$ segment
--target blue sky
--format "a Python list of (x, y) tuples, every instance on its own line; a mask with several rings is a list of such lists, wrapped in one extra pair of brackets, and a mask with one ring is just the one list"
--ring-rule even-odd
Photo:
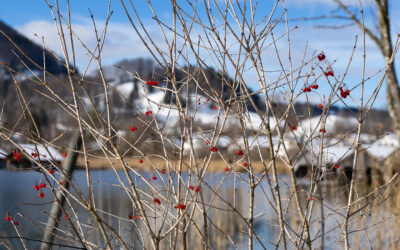
[[(330, 61), (336, 60), (334, 65), (335, 73), (342, 75), (347, 66), (354, 43), (356, 34), (361, 38), (361, 32), (357, 27), (351, 26), (341, 29), (319, 29), (314, 26), (336, 24), (337, 20), (308, 22), (299, 21), (290, 23), (291, 28), (297, 24), (299, 28), (290, 34), (292, 55), (295, 65), (300, 62), (306, 43), (308, 47), (308, 55), (321, 51), (325, 52)], [(45, 1), (39, 0), (22, 0), (10, 1), (0, 0), (0, 19), (15, 28), (21, 33), (33, 40), (38, 41), (34, 34), (43, 35), (48, 46), (61, 55), (62, 53), (52, 19), (51, 13)], [(111, 19), (108, 31), (108, 37), (105, 44), (102, 59), (104, 65), (111, 65), (124, 58), (150, 57), (148, 51), (142, 44), (136, 33), (131, 27), (119, 1), (111, 0), (111, 8), (114, 13)], [(72, 23), (75, 31), (88, 46), (94, 47), (96, 42), (88, 8), (93, 14), (100, 30), (107, 14), (108, 0), (88, 0), (82, 1), (70, 0)], [(288, 18), (305, 17), (334, 14), (340, 14), (331, 0), (285, 0)], [(152, 18), (152, 14), (147, 5), (147, 0), (135, 0), (134, 2), (146, 26), (156, 39), (163, 40)], [(360, 40), (345, 82), (350, 86), (361, 80), (362, 64), (362, 48)], [(383, 66), (383, 60), (375, 45), (367, 39), (367, 61), (366, 68), (367, 74), (371, 74)], [(151, 1), (160, 18), (167, 22), (171, 20), (171, 10), (170, 1), (164, 0)], [(395, 35), (400, 32), (399, 18), (400, 10), (400, 1), (391, 0), (391, 12), (392, 30)], [(269, 14), (274, 1), (260, 0), (258, 4), (257, 19)], [(372, 0), (363, 1), (367, 25), (373, 28), (373, 9), (371, 4)], [(271, 70), (280, 69), (275, 57), (268, 58), (275, 52), (267, 49), (265, 53), (266, 67)], [(84, 68), (88, 61), (88, 56), (83, 48), (77, 46), (77, 63), (80, 68)], [(385, 108), (385, 89), (382, 89), (375, 107)], [(277, 44), (283, 58), (287, 55), (287, 46), (286, 39)], [(256, 82), (256, 76), (250, 72), (246, 76), (250, 86), (257, 88), (252, 82)], [(320, 93), (328, 93), (329, 89), (327, 82), (320, 81)], [(323, 101), (323, 94), (309, 96), (312, 101), (318, 103)], [(276, 36), (285, 32), (285, 26), (281, 24), (274, 29)], [(367, 90), (372, 90), (378, 81), (378, 77), (368, 82)], [(283, 6), (281, 2), (274, 16), (279, 17), (283, 12)], [(357, 101), (360, 97), (361, 91), (357, 90), (350, 95)], [(353, 0), (344, 0), (356, 9), (357, 1)], [(65, 1), (59, 1), (63, 3), (61, 8), (65, 11)], [(349, 105), (356, 106), (357, 102), (353, 103), (349, 99)], [(223, 4), (223, 0), (217, 0)], [(53, 5), (55, 1), (50, 1)]]

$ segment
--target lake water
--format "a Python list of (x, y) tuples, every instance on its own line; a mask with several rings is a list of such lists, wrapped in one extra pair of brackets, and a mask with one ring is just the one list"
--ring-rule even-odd
[[(17, 227), (23, 237), (34, 239), (42, 239), (43, 227), (48, 218), (52, 199), (49, 187), (44, 190), (45, 198), (39, 199), (38, 192), (33, 189), (33, 185), (41, 183), (43, 178), (41, 173), (30, 171), (13, 172), (9, 171), (0, 171), (0, 215), (4, 217), (8, 214), (14, 217), (20, 223)], [(120, 184), (113, 171), (91, 171), (94, 188), (96, 207), (101, 210), (121, 217), (119, 219), (103, 213), (102, 218), (115, 228), (125, 240), (132, 241), (132, 245), (137, 246), (132, 239), (132, 233), (135, 229), (128, 217), (132, 211), (132, 205), (125, 191), (121, 189)], [(264, 245), (267, 249), (274, 248), (279, 235), (278, 217), (275, 210), (270, 204), (274, 199), (266, 180), (261, 185), (257, 187), (255, 197), (255, 232), (261, 238)], [(218, 188), (218, 194), (226, 200), (233, 202), (234, 186), (236, 189), (235, 206), (246, 215), (248, 200), (247, 174), (241, 174), (236, 175), (219, 173), (206, 174), (205, 181), (214, 189)], [(335, 249), (335, 244), (342, 244), (338, 228), (336, 222), (338, 218), (336, 213), (331, 212), (332, 209), (342, 207), (340, 195), (344, 193), (330, 192), (330, 198), (326, 200), (324, 206), (329, 207), (325, 211), (325, 225), (329, 233), (325, 240), (326, 249)], [(231, 236), (237, 248), (247, 248), (246, 228), (234, 223), (238, 220), (233, 212), (226, 213), (210, 208), (210, 220), (226, 230), (234, 230)], [(290, 194), (291, 189), (288, 176), (281, 175), (280, 180), (282, 197), (284, 197), (284, 208), (287, 209), (286, 218), (288, 225), (292, 225), (294, 229), (293, 236), (296, 232), (296, 228), (300, 223), (295, 209), (288, 201), (293, 198)], [(86, 211), (82, 209), (72, 201), (79, 219), (83, 225), (83, 231), (87, 233), (88, 239), (97, 242), (96, 237), (100, 238), (98, 233), (91, 234), (90, 232), (95, 225)], [(84, 171), (78, 169), (74, 174), (73, 181), (83, 194), (87, 198), (86, 176)], [(210, 238), (214, 249), (234, 247), (223, 234), (218, 236), (216, 231)], [(16, 232), (10, 222), (0, 219), (0, 237), (16, 236)], [(319, 216), (320, 209), (317, 205), (312, 212), (316, 214), (312, 226), (312, 230), (315, 241), (315, 246), (318, 246)], [(146, 183), (132, 174), (137, 186), (151, 197), (151, 190)], [(8, 239), (2, 238), (0, 242), (5, 242), (14, 249), (21, 249), (22, 245), (20, 239)], [(153, 188), (160, 189), (164, 187), (161, 177), (167, 180), (168, 175), (159, 176), (158, 181), (152, 181)], [(30, 250), (39, 247), (39, 242), (24, 240)], [(212, 204), (222, 204), (217, 197), (205, 196), (207, 201), (213, 200)], [(67, 221), (61, 217), (60, 228), (64, 229), (68, 228)], [(152, 177), (152, 173), (141, 173), (146, 179)], [(261, 245), (255, 240), (255, 249), (262, 249)], [(302, 200), (307, 204), (307, 194), (302, 194)], [(202, 189), (205, 194), (208, 188), (203, 183)], [(184, 174), (182, 179), (187, 181), (189, 176)], [(324, 191), (327, 196), (329, 187)], [(307, 191), (307, 182), (303, 188)], [(69, 246), (74, 243), (67, 242)], [(123, 182), (127, 182), (123, 177)], [(23, 216), (14, 216), (18, 214)]]

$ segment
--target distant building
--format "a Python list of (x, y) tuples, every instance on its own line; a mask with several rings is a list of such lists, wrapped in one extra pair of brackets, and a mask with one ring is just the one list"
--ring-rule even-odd
[[(307, 146), (304, 152), (298, 158), (294, 166), (296, 177), (305, 177), (311, 175), (312, 170), (319, 171), (323, 179), (337, 179), (342, 182), (349, 182), (353, 177), (354, 147), (345, 140), (333, 139), (324, 139), (322, 152), (320, 152), (320, 145), (319, 141), (314, 143), (313, 147)], [(374, 172), (376, 159), (373, 155), (371, 155), (361, 146), (358, 152), (356, 172), (359, 178), (366, 178), (368, 183), (371, 183), (371, 176)], [(316, 138), (315, 141), (320, 138)]]

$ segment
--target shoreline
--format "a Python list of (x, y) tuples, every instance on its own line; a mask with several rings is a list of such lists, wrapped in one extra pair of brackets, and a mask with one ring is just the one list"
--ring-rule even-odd
[[(135, 169), (143, 171), (153, 171), (167, 169), (165, 162), (165, 160), (158, 158), (153, 157), (150, 161), (148, 157), (141, 158), (137, 157), (123, 157), (126, 164)], [(244, 160), (236, 161), (236, 164), (231, 163), (225, 164), (227, 163), (220, 159), (212, 160), (211, 159), (207, 172), (214, 173), (221, 172), (225, 172), (225, 168), (229, 165), (229, 172), (246, 172), (248, 167), (243, 167)], [(89, 168), (93, 170), (105, 170), (112, 169), (111, 163), (118, 170), (122, 170), (121, 163), (116, 159), (112, 159), (109, 161), (104, 157), (96, 157), (92, 156), (88, 158), (89, 164)], [(264, 166), (260, 160), (256, 160), (251, 163), (254, 173), (260, 173), (264, 171)], [(279, 160), (277, 160), (277, 174), (289, 174), (289, 169)], [(189, 165), (194, 165), (194, 163), (189, 164), (191, 159), (185, 159), (182, 163), (181, 171), (188, 172), (189, 170)], [(78, 157), (77, 162), (77, 169), (85, 169), (85, 163), (83, 157)], [(170, 166), (171, 169), (178, 171), (179, 167), (179, 163), (175, 160)], [(200, 169), (205, 161), (198, 159), (197, 163)], [(141, 159), (143, 159), (143, 163), (138, 162)], [(273, 171), (270, 167), (269, 172)], [(193, 171), (197, 170), (192, 168)]]

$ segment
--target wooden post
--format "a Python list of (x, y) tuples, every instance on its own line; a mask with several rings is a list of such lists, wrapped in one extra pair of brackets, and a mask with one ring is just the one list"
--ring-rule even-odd
[[(40, 249), (43, 250), (47, 250), (51, 249), (52, 243), (54, 238), (55, 230), (58, 226), (59, 218), (62, 212), (61, 207), (64, 206), (65, 200), (65, 195), (62, 189), (59, 189), (56, 194), (57, 198), (52, 207), (48, 220), (45, 232), (42, 243)], [(79, 132), (75, 132), (70, 142), (68, 151), (67, 156), (64, 161), (61, 170), (63, 173), (62, 177), (60, 181), (65, 183), (64, 185), (65, 189), (68, 189), (70, 181), (73, 175), (73, 171), (75, 167), (78, 154), (78, 152), (82, 144), (81, 136)]]

